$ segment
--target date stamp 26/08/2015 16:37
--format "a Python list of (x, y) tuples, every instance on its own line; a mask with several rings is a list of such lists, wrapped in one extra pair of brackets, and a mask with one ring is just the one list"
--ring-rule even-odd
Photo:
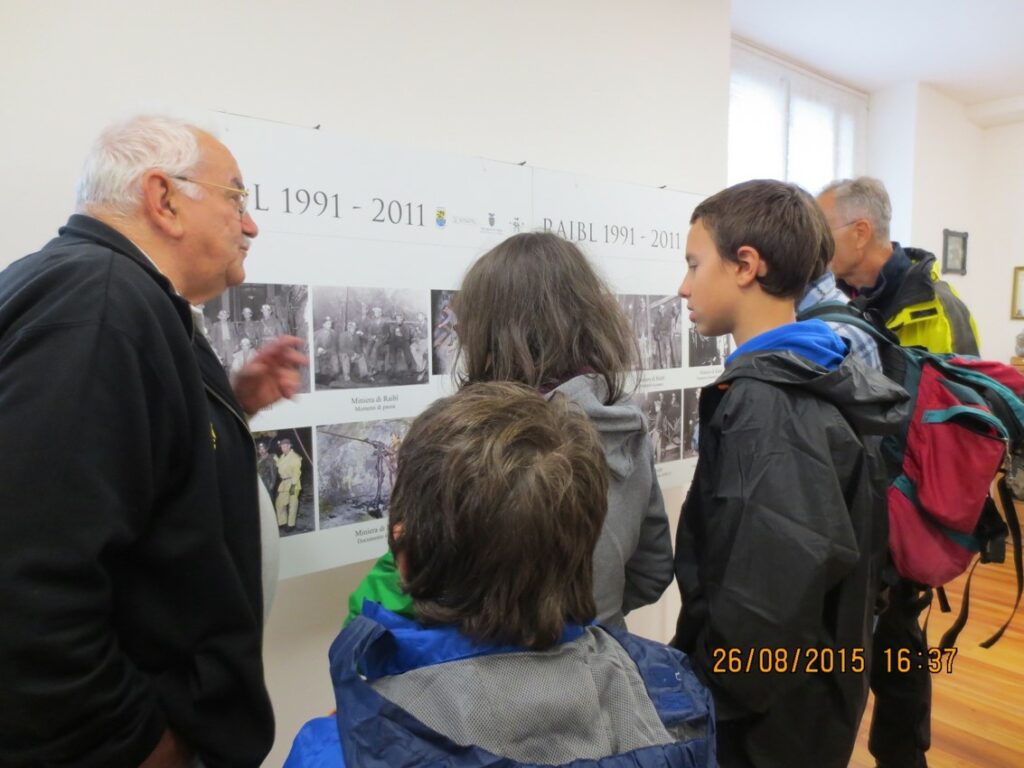
[[(866, 671), (867, 657), (864, 648), (815, 648), (785, 648), (751, 647), (746, 649), (738, 648), (714, 648), (712, 672), (716, 674), (740, 673), (815, 674), (850, 673), (857, 674)], [(932, 647), (923, 652), (907, 648), (887, 649), (873, 663), (882, 665), (886, 673), (907, 673), (926, 670), (932, 674), (951, 673), (958, 648), (942, 648)]]

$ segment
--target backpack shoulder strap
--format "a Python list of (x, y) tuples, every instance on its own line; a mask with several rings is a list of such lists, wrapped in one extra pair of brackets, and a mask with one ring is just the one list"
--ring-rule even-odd
[[(1009, 616), (997, 632), (979, 645), (983, 648), (989, 648), (999, 640), (1011, 623), (1024, 593), (1024, 562), (1022, 562), (1022, 543), (1020, 522), (1017, 516), (1012, 495), (1003, 474), (997, 482), (998, 492), (1012, 543), (1017, 589), (1015, 601)], [(953, 648), (961, 631), (966, 624), (969, 612), (971, 579), (979, 562), (987, 562), (983, 556), (974, 562), (970, 570), (965, 586), (958, 616), (939, 641), (939, 648), (946, 649)], [(940, 593), (940, 600), (944, 603), (943, 610), (948, 613), (949, 607), (944, 594)]]
[(1020, 522), (1014, 504), (1014, 500), (1007, 483), (1005, 473), (999, 477), (997, 484), (1001, 504), (1012, 542), (1017, 591), (1014, 605), (1009, 617), (999, 630), (985, 642), (981, 643), (981, 647), (988, 648), (998, 641), (1010, 624), (1020, 603), (1024, 589), (1024, 562), (1022, 562), (1022, 539)]
[(843, 320), (835, 320), (838, 322), (845, 322), (847, 318), (862, 318), (862, 313), (858, 308), (851, 304), (839, 301), (824, 301), (813, 305), (806, 309), (799, 312), (797, 318), (800, 321), (812, 319), (821, 319), (821, 315), (840, 315), (845, 316)]
[(855, 305), (836, 301), (829, 301), (817, 304), (799, 313), (797, 317), (799, 321), (818, 319), (823, 321), (850, 325), (859, 329), (866, 333), (880, 345), (900, 346), (899, 339), (880, 322), (873, 322), (870, 315)]

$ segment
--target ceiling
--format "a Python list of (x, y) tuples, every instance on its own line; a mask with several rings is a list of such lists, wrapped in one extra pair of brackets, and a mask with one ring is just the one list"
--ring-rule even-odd
[(871, 92), (894, 84), (915, 81), (931, 84), (966, 106), (1024, 95), (1024, 0), (861, 0), (847, 3), (836, 0), (731, 0), (732, 31), (735, 36), (856, 89)]

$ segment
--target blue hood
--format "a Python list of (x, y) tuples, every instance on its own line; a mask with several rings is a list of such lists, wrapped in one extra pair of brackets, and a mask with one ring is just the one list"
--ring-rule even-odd
[[(493, 754), (473, 744), (456, 744), (373, 690), (367, 677), (387, 670), (441, 662), (448, 658), (467, 659), (467, 655), (521, 653), (526, 649), (475, 645), (450, 633), (450, 628), (425, 628), (367, 601), (363, 614), (355, 618), (337, 637), (329, 653), (337, 706), (336, 716), (309, 721), (298, 734), (284, 768), (391, 768), (397, 765), (444, 765), (450, 768), (541, 768), (533, 763), (523, 763)], [(679, 651), (620, 631), (568, 626), (563, 642), (586, 633), (612, 636), (634, 663), (657, 716), (676, 740), (670, 743), (657, 743), (594, 760), (586, 759), (561, 764), (567, 768), (712, 768), (716, 766), (713, 706), (709, 691), (697, 681), (687, 658)], [(558, 722), (552, 723), (552, 738), (557, 738)]]
[(777, 352), (790, 351), (829, 371), (836, 370), (848, 353), (848, 343), (839, 336), (825, 323), (819, 320), (807, 320), (783, 325), (754, 337), (738, 347), (726, 360), (726, 366), (742, 355), (758, 352)]

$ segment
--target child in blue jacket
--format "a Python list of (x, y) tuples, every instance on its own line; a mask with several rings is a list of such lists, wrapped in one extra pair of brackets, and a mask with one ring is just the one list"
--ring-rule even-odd
[(335, 641), (329, 653), (338, 715), (309, 722), (296, 738), (287, 768), (320, 768), (430, 765), (471, 768), (574, 764), (606, 768), (709, 768), (715, 765), (714, 724), (709, 694), (696, 680), (684, 655), (663, 645), (594, 625), (593, 554), (607, 508), (608, 469), (600, 439), (584, 414), (560, 396), (549, 400), (522, 384), (495, 382), (468, 385), (454, 396), (436, 402), (415, 421), (402, 445), (391, 504), (390, 543), (405, 591), (412, 597), (415, 619), (401, 616), (369, 601)]

